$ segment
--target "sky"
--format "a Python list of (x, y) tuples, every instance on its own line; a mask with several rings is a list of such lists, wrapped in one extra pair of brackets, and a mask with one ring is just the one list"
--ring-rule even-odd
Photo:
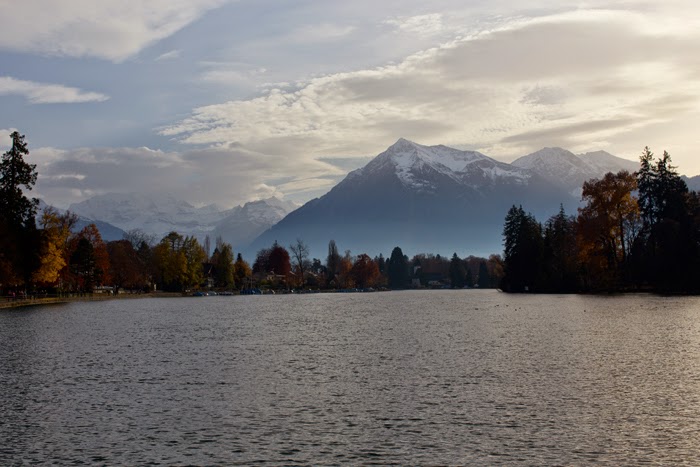
[(99, 0), (0, 0), (0, 150), (7, 151), (11, 131), (24, 133), (40, 177), (32, 193), (61, 208), (102, 193), (168, 193), (197, 205), (215, 203), (225, 208), (272, 196), (303, 202), (326, 193), (351, 170), (360, 167), (402, 137), (425, 145), (440, 144), (477, 151), (506, 162), (545, 147), (563, 147), (576, 153), (601, 150), (635, 161), (646, 145), (659, 155), (667, 149), (682, 174), (700, 175), (700, 47), (700, 3), (695, 0), (643, 1), (417, 0)]

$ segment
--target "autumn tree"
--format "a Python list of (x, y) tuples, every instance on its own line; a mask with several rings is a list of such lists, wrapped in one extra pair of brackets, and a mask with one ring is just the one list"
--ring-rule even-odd
[(97, 228), (94, 224), (89, 224), (76, 234), (70, 237), (68, 249), (69, 255), (69, 265), (65, 279), (65, 284), (68, 289), (78, 290), (90, 293), (95, 286), (111, 283), (109, 256), (105, 245)]
[(355, 285), (354, 278), (352, 272), (353, 262), (351, 254), (349, 250), (346, 250), (345, 255), (339, 258), (337, 266), (337, 272), (336, 277), (337, 283), (337, 287), (343, 289), (353, 288)]
[(285, 276), (289, 276), (291, 269), (291, 265), (289, 252), (275, 241), (271, 249), (269, 259), (269, 264), (270, 272), (277, 275)]
[(185, 237), (175, 232), (171, 232), (163, 238), (159, 244), (153, 249), (153, 259), (158, 280), (165, 290), (183, 290), (200, 285), (203, 281), (203, 272), (202, 265), (206, 258), (204, 250), (195, 237)]
[(77, 216), (69, 212), (60, 215), (57, 210), (51, 207), (47, 207), (43, 212), (40, 222), (41, 227), (40, 234), (41, 238), (40, 251), (40, 266), (32, 275), (33, 282), (47, 286), (52, 286), (56, 285), (60, 278), (61, 273), (68, 264), (68, 247), (71, 231), (77, 220)]
[(110, 275), (112, 279), (112, 283), (119, 289), (145, 289), (147, 285), (148, 279), (146, 264), (143, 263), (139, 254), (128, 240), (119, 240), (107, 243), (106, 248), (109, 256), (110, 270)]
[(249, 264), (245, 261), (240, 253), (238, 253), (234, 266), (235, 281), (238, 286), (243, 287), (252, 275), (252, 271)]
[(252, 273), (258, 276), (262, 276), (268, 274), (270, 271), (269, 261), (271, 250), (271, 248), (262, 248), (257, 252), (255, 260), (252, 269)]
[(376, 286), (380, 276), (379, 269), (375, 261), (366, 254), (361, 254), (357, 256), (352, 267), (351, 273), (356, 287), (363, 289)]
[(582, 200), (586, 203), (579, 211), (578, 222), (579, 255), (585, 269), (585, 275), (593, 280), (589, 285), (598, 288), (617, 288), (625, 277), (628, 256), (641, 227), (639, 206), (633, 193), (638, 188), (635, 176), (624, 170), (616, 174), (608, 173), (601, 179), (595, 179), (585, 182), (583, 186)]

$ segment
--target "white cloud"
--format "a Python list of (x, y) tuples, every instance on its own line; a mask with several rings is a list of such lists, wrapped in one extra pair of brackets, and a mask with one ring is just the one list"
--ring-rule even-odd
[(100, 93), (84, 91), (80, 89), (56, 84), (39, 83), (30, 81), (16, 79), (11, 77), (0, 77), (0, 95), (20, 95), (24, 97), (32, 104), (80, 103), (91, 102), (100, 102), (109, 99), (109, 97)]
[(68, 2), (47, 0), (24, 0), (20, 2), (12, 1), (0, 1), (0, 49), (51, 55), (79, 57), (90, 56), (120, 62), (136, 54), (145, 47), (169, 36), (200, 17), (206, 11), (221, 5), (227, 0), (72, 0)]
[(289, 39), (301, 43), (312, 43), (322, 41), (335, 40), (346, 36), (355, 31), (355, 27), (347, 25), (341, 25), (329, 23), (321, 23), (323, 24), (308, 25), (300, 28), (294, 31), (289, 35)]
[(385, 21), (385, 23), (394, 27), (399, 31), (404, 32), (427, 36), (438, 34), (443, 32), (444, 27), (442, 19), (442, 14), (436, 13), (429, 14), (406, 17), (393, 18)]
[(428, 144), (446, 144), (479, 149), (496, 157), (511, 158), (547, 146), (593, 149), (589, 144), (607, 144), (619, 153), (633, 155), (646, 144), (661, 144), (666, 133), (647, 131), (655, 140), (631, 140), (642, 129), (651, 130), (668, 121), (687, 118), (699, 124), (696, 110), (700, 101), (700, 60), (696, 57), (700, 34), (696, 31), (655, 28), (656, 23), (673, 24), (654, 13), (654, 17), (618, 11), (581, 11), (528, 20), (524, 19), (500, 24), (498, 29), (450, 42), (408, 57), (399, 64), (314, 78), (297, 89), (276, 88), (261, 97), (196, 108), (190, 117), (162, 130), (162, 134), (193, 144), (221, 144), (235, 142), (257, 152), (288, 157), (322, 157), (375, 154), (401, 136)]
[(256, 67), (250, 64), (233, 62), (229, 63), (223, 62), (205, 62), (200, 64), (205, 70), (200, 74), (199, 79), (207, 82), (230, 86), (235, 85), (240, 85), (253, 88), (257, 87), (267, 73), (267, 69), (263, 67)]
[(170, 51), (162, 54), (155, 58), (155, 61), (161, 61), (172, 60), (176, 59), (180, 57), (181, 51), (179, 50), (172, 50)]
[(167, 152), (145, 148), (83, 148), (68, 150), (41, 148), (31, 151), (31, 162), (36, 163), (39, 176), (36, 188), (38, 194), (54, 205), (65, 207), (88, 196), (110, 192), (125, 193), (171, 193), (194, 204), (208, 204), (214, 202), (228, 208), (248, 200), (277, 196), (292, 196), (328, 187), (330, 176), (340, 177), (344, 172), (324, 162), (309, 160), (301, 163), (297, 160), (260, 154), (234, 145), (180, 152)]

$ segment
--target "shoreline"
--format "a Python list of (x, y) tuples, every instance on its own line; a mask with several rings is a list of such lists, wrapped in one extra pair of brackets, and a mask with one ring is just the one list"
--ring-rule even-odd
[(51, 297), (41, 298), (4, 299), (0, 303), (0, 310), (5, 310), (9, 309), (60, 304), (76, 302), (85, 302), (115, 300), (120, 300), (148, 298), (164, 298), (183, 297), (182, 293), (159, 292), (154, 293), (134, 294), (122, 294), (117, 296), (97, 294), (86, 296)]

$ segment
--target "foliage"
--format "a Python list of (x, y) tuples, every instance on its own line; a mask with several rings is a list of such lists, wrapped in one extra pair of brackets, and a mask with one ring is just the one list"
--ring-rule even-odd
[(43, 213), (40, 224), (41, 224), (40, 267), (32, 273), (32, 281), (44, 285), (51, 286), (56, 285), (60, 278), (61, 273), (67, 265), (68, 259), (68, 246), (72, 228), (75, 224), (77, 217), (69, 212), (61, 215), (53, 208), (46, 208)]
[(379, 268), (375, 261), (366, 254), (359, 254), (357, 257), (352, 267), (351, 273), (356, 287), (364, 289), (364, 288), (375, 287), (380, 277)]
[(244, 261), (242, 255), (238, 253), (234, 266), (235, 281), (238, 286), (243, 287), (246, 282), (252, 275), (252, 271), (248, 263)]
[(452, 257), (450, 261), (449, 273), (451, 284), (453, 288), (463, 288), (466, 284), (466, 273), (463, 261), (459, 258), (455, 252)]
[(39, 256), (42, 240), (35, 226), (35, 217), (38, 200), (26, 198), (24, 191), (30, 191), (36, 182), (37, 178), (36, 166), (23, 161), (29, 153), (23, 136), (16, 131), (11, 134), (12, 148), (4, 153), (0, 162), (0, 286), (16, 287), (29, 284), (35, 270), (42, 265)]
[(118, 288), (134, 289), (146, 289), (148, 282), (148, 276), (146, 266), (139, 254), (134, 248), (131, 242), (127, 240), (120, 240), (107, 243), (106, 248), (109, 256), (110, 268), (110, 275), (112, 279), (112, 283)]
[(212, 257), (212, 261), (215, 273), (215, 283), (217, 287), (228, 288), (234, 287), (235, 283), (235, 268), (233, 254), (233, 250), (230, 244), (222, 242), (221, 246), (216, 248), (215, 253)]
[(24, 140), (25, 136), (16, 131), (11, 133), (12, 145), (11, 149), (4, 153), (0, 165), (0, 216), (3, 222), (15, 227), (25, 226), (33, 224), (38, 204), (38, 199), (28, 199), (25, 195), (23, 190), (30, 191), (37, 181), (36, 165), (25, 162), (24, 157), (30, 153)]
[(522, 207), (512, 206), (506, 215), (504, 230), (505, 259), (504, 263), (505, 273), (502, 284), (503, 289), (511, 292), (536, 291), (542, 284), (542, 278), (541, 269), (543, 253), (543, 246), (542, 229), (540, 225), (531, 214), (525, 212)]
[(388, 286), (392, 289), (403, 289), (407, 287), (409, 275), (407, 258), (404, 255), (400, 247), (397, 246), (393, 249), (387, 265), (388, 277)]
[(338, 251), (337, 245), (334, 240), (330, 240), (328, 247), (328, 253), (326, 261), (327, 286), (330, 286), (332, 282), (336, 279), (337, 274), (339, 273), (339, 269), (341, 257)]
[(155, 266), (157, 282), (166, 290), (177, 291), (183, 291), (190, 288), (199, 286), (203, 281), (203, 269), (202, 265), (206, 258), (206, 254), (195, 237), (185, 237), (175, 232), (171, 232), (163, 238), (159, 244), (153, 248), (153, 259)]

